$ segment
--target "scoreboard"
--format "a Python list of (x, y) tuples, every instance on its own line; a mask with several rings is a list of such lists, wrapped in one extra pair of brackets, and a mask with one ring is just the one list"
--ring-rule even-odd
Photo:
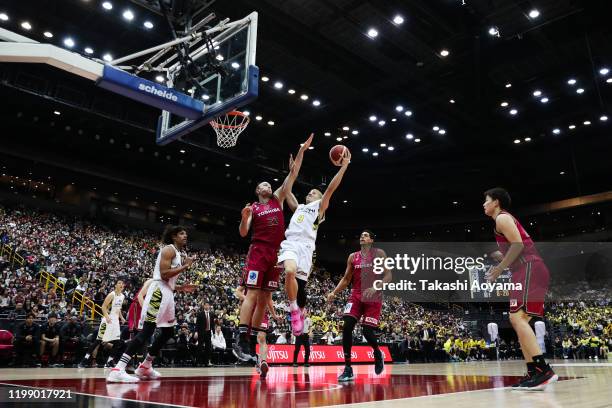
[[(476, 267), (469, 270), (469, 275), (471, 299), (478, 301), (509, 301), (509, 290), (480, 291), (472, 289), (474, 281), (480, 284), (487, 282), (485, 276), (492, 266), (493, 265), (486, 265), (482, 268)], [(505, 269), (495, 282), (498, 283), (511, 283), (512, 272), (509, 269)]]

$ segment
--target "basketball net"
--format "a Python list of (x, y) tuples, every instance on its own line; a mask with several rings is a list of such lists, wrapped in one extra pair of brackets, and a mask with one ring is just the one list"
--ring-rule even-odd
[(219, 147), (226, 148), (233, 147), (236, 145), (238, 137), (247, 126), (250, 121), (249, 117), (243, 113), (238, 111), (231, 111), (212, 120), (210, 123), (217, 136), (217, 143)]

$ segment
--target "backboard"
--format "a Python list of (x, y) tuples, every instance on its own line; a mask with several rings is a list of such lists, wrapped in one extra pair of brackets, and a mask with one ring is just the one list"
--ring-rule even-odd
[[(189, 43), (189, 58), (181, 58), (176, 54), (166, 60), (160, 67), (167, 69), (168, 76), (166, 85), (205, 103), (201, 117), (193, 120), (164, 111), (159, 119), (156, 140), (159, 145), (165, 145), (205, 125), (216, 117), (245, 105), (257, 98), (258, 94), (259, 70), (255, 64), (257, 35), (257, 13), (253, 12), (243, 19), (226, 24), (221, 23), (212, 29), (207, 30), (209, 41), (202, 39), (195, 40)], [(218, 27), (217, 32), (210, 33)]]

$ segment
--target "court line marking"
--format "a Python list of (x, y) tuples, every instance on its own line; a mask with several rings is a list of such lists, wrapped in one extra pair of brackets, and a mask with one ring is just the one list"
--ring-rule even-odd
[[(157, 402), (142, 400), (138, 400), (100, 395), (87, 393), (74, 391), (71, 390), (71, 392), (81, 395), (104, 398), (121, 401), (127, 401), (148, 404), (155, 404), (165, 406), (181, 408), (198, 408), (193, 406), (184, 406), (182, 405)], [(0, 382), (0, 385), (6, 385), (15, 387), (19, 387), (37, 389), (49, 389), (49, 388), (15, 384)], [(121, 385), (127, 383), (109, 383), (115, 385)], [(138, 384), (137, 382), (132, 384)], [(19, 381), (18, 379), (14, 381)]]
[[(461, 391), (428, 395), (424, 395), (412, 397), (398, 398), (382, 400), (367, 401), (361, 402), (356, 402), (350, 403), (350, 406), (358, 406), (362, 405), (382, 403), (391, 402), (399, 402), (403, 401), (408, 404), (412, 400), (422, 398), (446, 397), (458, 394), (478, 392), (500, 392), (503, 390), (508, 390), (512, 391), (510, 386), (506, 387), (502, 387), (474, 390)], [(320, 406), (317, 408), (345, 407), (349, 404), (344, 404), (342, 405), (330, 405)], [(562, 382), (576, 380), (583, 380), (587, 377), (582, 377), (580, 378), (576, 378), (563, 380)], [(533, 391), (534, 395), (539, 395), (539, 392), (534, 392)], [(562, 381), (558, 381), (554, 384), (558, 384)]]
[(593, 364), (585, 363), (563, 363), (561, 364), (551, 364), (551, 366), (556, 367), (612, 367), (612, 363), (591, 363)]

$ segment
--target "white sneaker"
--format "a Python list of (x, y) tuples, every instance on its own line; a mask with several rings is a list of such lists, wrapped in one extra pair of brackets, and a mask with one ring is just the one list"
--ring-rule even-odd
[(107, 378), (107, 382), (116, 383), (135, 383), (139, 381), (139, 378), (130, 375), (125, 372), (127, 371), (117, 368), (113, 368), (109, 374)]
[(148, 368), (144, 367), (142, 364), (135, 370), (135, 374), (138, 378), (143, 379), (148, 379), (153, 380), (161, 377), (161, 374), (152, 368), (153, 367)]

